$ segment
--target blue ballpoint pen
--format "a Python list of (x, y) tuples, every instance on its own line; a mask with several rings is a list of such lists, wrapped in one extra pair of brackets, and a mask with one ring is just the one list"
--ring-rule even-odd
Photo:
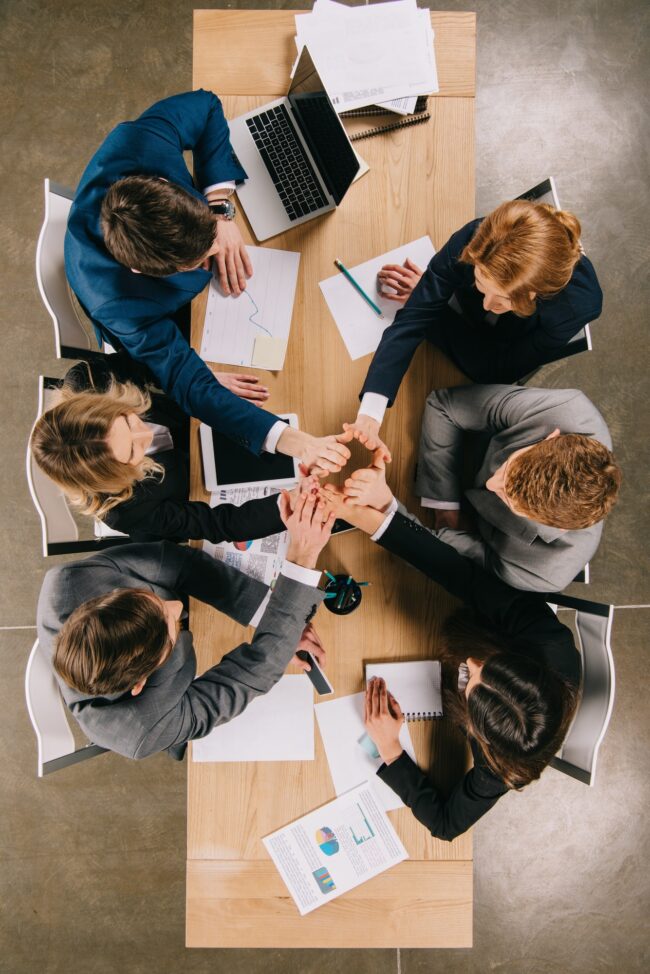
[(384, 315), (380, 308), (374, 303), (357, 282), (340, 260), (337, 257), (334, 261), (336, 267), (340, 270), (361, 296), (379, 317), (383, 319)]

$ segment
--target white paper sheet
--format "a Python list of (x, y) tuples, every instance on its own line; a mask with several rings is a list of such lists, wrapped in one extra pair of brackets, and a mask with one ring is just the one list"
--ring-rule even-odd
[(408, 96), (434, 93), (438, 87), (429, 11), (418, 9), (415, 0), (395, 0), (367, 6), (351, 7), (326, 0), (316, 0), (311, 14), (296, 15), (296, 43), (299, 54), (306, 43), (335, 108), (340, 112)]
[(441, 663), (436, 660), (421, 660), (390, 663), (366, 663), (366, 682), (375, 676), (384, 678), (388, 689), (396, 699), (406, 717), (413, 720), (441, 717), (443, 713), (441, 693)]
[[(336, 794), (341, 795), (362, 780), (371, 780), (378, 799), (386, 811), (403, 807), (403, 803), (397, 794), (375, 775), (382, 762), (381, 758), (372, 758), (358, 742), (365, 733), (363, 720), (365, 693), (359, 693), (316, 704), (314, 708)], [(405, 750), (414, 761), (415, 755), (408, 726), (404, 723), (400, 732), (400, 742)]]
[(222, 364), (252, 367), (256, 337), (261, 336), (288, 341), (297, 281), (300, 254), (268, 248), (248, 246), (247, 250), (253, 267), (253, 275), (248, 279), (246, 289), (238, 297), (222, 295), (215, 278), (210, 282), (200, 354), (205, 361)]
[(305, 915), (409, 857), (391, 823), (376, 798), (373, 785), (365, 782), (337, 799), (313, 811), (263, 839), (264, 844), (298, 908), (301, 915)]
[(192, 749), (193, 762), (303, 761), (314, 760), (313, 686), (305, 675), (286, 675), (266, 694), (255, 698), (241, 714), (232, 720), (213, 729), (210, 734), (193, 742)]
[[(378, 271), (387, 263), (402, 264), (407, 256), (424, 271), (435, 253), (431, 239), (426, 236), (356, 266), (347, 268), (363, 289), (382, 310), (384, 318), (380, 319), (365, 302), (341, 272), (323, 281), (319, 285), (351, 358), (356, 359), (375, 351), (385, 328), (389, 326), (402, 305), (380, 296), (376, 289)], [(344, 263), (346, 258), (339, 254)]]

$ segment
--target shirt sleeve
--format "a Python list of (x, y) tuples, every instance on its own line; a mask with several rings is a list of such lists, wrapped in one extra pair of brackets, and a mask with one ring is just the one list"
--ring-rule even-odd
[(262, 445), (262, 451), (273, 454), (276, 452), (278, 442), (282, 434), (287, 429), (287, 425), (283, 420), (278, 420), (270, 429), (266, 436)]
[(386, 396), (371, 392), (366, 392), (362, 398), (358, 413), (366, 415), (377, 421), (380, 426), (383, 421), (388, 404), (388, 399)]

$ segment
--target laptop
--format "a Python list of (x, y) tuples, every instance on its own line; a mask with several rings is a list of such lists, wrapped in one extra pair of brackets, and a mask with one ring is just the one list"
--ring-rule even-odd
[(237, 187), (238, 198), (258, 241), (262, 241), (333, 210), (339, 205), (360, 168), (359, 160), (320, 79), (306, 45), (302, 50), (287, 96), (240, 116), (229, 122), (231, 144), (248, 177), (245, 183)]

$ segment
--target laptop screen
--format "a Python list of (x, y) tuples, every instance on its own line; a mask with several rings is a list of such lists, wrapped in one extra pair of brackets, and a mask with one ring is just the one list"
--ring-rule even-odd
[(338, 205), (353, 181), (359, 169), (359, 163), (345, 130), (329, 98), (307, 49), (304, 46), (287, 96), (293, 110), (295, 120), (317, 164), (327, 188)]

